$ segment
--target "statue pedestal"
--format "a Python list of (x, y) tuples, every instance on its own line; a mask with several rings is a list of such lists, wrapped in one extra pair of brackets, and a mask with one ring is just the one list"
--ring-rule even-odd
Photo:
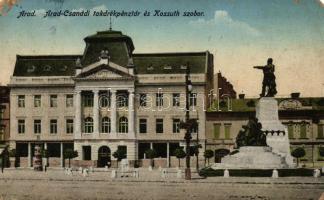
[(221, 163), (216, 163), (211, 167), (214, 169), (270, 169), (287, 168), (288, 166), (285, 162), (285, 158), (273, 152), (272, 151), (271, 147), (257, 146), (245, 146), (239, 148), (239, 152), (235, 154), (227, 156), (223, 158)]
[(267, 146), (243, 146), (239, 148), (239, 152), (235, 154), (226, 156), (222, 159), (221, 163), (215, 163), (211, 168), (218, 169), (269, 169), (292, 168), (296, 167), (290, 154), (290, 147), (287, 128), (279, 121), (277, 101), (271, 97), (263, 97), (258, 101), (256, 108), (256, 117), (258, 120), (258, 122), (262, 124), (262, 130), (266, 135), (266, 140)]
[(256, 117), (262, 125), (262, 131), (264, 131), (267, 137), (266, 139), (267, 145), (271, 147), (273, 152), (285, 158), (286, 163), (290, 167), (294, 167), (293, 159), (290, 153), (290, 145), (288, 135), (288, 131), (286, 127), (279, 120), (278, 109), (278, 105), (277, 101), (272, 97), (262, 97), (258, 102), (256, 106)]

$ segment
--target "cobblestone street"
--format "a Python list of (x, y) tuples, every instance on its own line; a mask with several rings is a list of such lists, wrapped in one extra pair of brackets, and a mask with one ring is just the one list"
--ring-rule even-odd
[(140, 178), (129, 177), (112, 179), (111, 172), (97, 172), (91, 173), (86, 177), (76, 172), (71, 175), (66, 175), (63, 170), (51, 170), (47, 172), (35, 172), (31, 170), (6, 170), (4, 174), (0, 174), (0, 200), (15, 199), (142, 199), (234, 199), (301, 199), (319, 199), (324, 190), (324, 178), (320, 178), (316, 179), (311, 177), (305, 178), (281, 178), (277, 179), (267, 178), (225, 178), (221, 177), (215, 178), (200, 179), (196, 178), (191, 181), (187, 181), (177, 178), (175, 174), (168, 174), (168, 178), (161, 178), (159, 170), (154, 170), (150, 172), (146, 169), (140, 169)]

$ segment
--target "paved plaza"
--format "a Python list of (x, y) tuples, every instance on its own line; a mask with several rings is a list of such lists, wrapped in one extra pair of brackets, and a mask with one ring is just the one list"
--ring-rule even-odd
[(37, 172), (27, 169), (18, 170), (8, 169), (2, 174), (0, 172), (0, 200), (15, 199), (111, 199), (145, 199), (214, 199), (243, 199), (248, 200), (269, 199), (319, 199), (324, 190), (324, 178), (300, 177), (280, 178), (276, 179), (268, 178), (253, 178), (233, 177), (227, 178), (219, 177), (215, 177), (204, 179), (198, 177), (197, 174), (193, 174), (193, 181), (187, 181), (182, 178), (177, 178), (177, 174), (175, 169), (170, 169), (165, 178), (161, 176), (161, 171), (157, 169), (150, 171), (147, 169), (139, 169), (139, 178), (131, 177), (132, 174), (123, 174), (124, 177), (119, 173), (117, 178), (111, 178), (111, 170), (105, 171), (96, 171), (85, 176), (76, 171), (69, 175), (63, 170), (55, 170), (51, 169), (46, 172)]

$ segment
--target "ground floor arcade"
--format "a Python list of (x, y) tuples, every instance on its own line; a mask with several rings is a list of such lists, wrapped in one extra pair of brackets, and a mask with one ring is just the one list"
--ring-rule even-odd
[[(72, 149), (78, 152), (78, 156), (72, 160), (72, 166), (77, 166), (87, 167), (91, 166), (96, 167), (116, 167), (117, 163), (117, 159), (112, 155), (119, 149), (123, 149), (125, 153), (125, 160), (126, 158), (130, 166), (146, 167), (150, 164), (149, 159), (146, 154), (147, 149), (154, 149), (156, 153), (154, 161), (156, 167), (177, 167), (180, 163), (181, 167), (185, 165), (185, 159), (178, 160), (175, 155), (175, 150), (178, 148), (184, 148), (184, 141), (137, 141), (131, 140), (111, 141), (103, 140), (101, 141), (81, 140), (79, 141), (26, 141), (12, 142), (9, 149), (16, 149), (16, 162), (15, 166), (24, 167), (32, 167), (34, 158), (35, 146), (39, 146), (43, 149), (46, 149), (48, 154), (47, 163), (48, 167), (62, 167), (67, 166), (68, 161), (64, 157), (64, 152), (68, 149)], [(205, 145), (203, 141), (200, 143), (203, 148), (199, 149), (198, 161), (202, 166), (204, 163), (203, 150)], [(197, 163), (197, 155), (195, 155), (192, 146), (191, 151), (191, 163)]]

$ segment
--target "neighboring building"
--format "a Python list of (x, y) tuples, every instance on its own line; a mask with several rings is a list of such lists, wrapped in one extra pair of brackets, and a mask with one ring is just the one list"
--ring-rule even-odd
[[(185, 77), (186, 67), (190, 66), (191, 74), (190, 78), (193, 84), (193, 92), (190, 98), (191, 108), (191, 117), (199, 119), (199, 128), (193, 132), (193, 138), (199, 137), (199, 143), (205, 148), (205, 113), (204, 108), (209, 106), (207, 95), (213, 86), (213, 55), (207, 52), (133, 54), (134, 46), (131, 38), (118, 31), (109, 30), (99, 32), (85, 38), (86, 47), (83, 55), (17, 56), (15, 69), (9, 85), (11, 89), (11, 131), (10, 144), (11, 148), (16, 148), (21, 157), (21, 165), (32, 165), (33, 150), (36, 144), (41, 146), (49, 151), (50, 159), (50, 166), (63, 165), (63, 153), (66, 148), (73, 148), (78, 151), (78, 157), (74, 160), (74, 165), (95, 166), (102, 167), (116, 160), (111, 155), (118, 149), (125, 149), (131, 165), (145, 157), (144, 152), (150, 148), (155, 149), (161, 159), (160, 166), (170, 166), (170, 157), (175, 149), (184, 144), (184, 131), (180, 131), (179, 126), (180, 122), (185, 119)], [(203, 161), (203, 149), (199, 155)]]
[(0, 144), (3, 144), (7, 142), (5, 141), (8, 141), (10, 134), (9, 136), (10, 130), (10, 108), (9, 93), (10, 95), (9, 88), (6, 86), (0, 86)]
[[(311, 166), (315, 165), (319, 166), (323, 165), (324, 157), (320, 157), (318, 150), (319, 146), (324, 145), (324, 98), (277, 98), (279, 107), (279, 117), (283, 124), (287, 126), (289, 136), (292, 150), (293, 149), (298, 146), (304, 147), (306, 151), (306, 155), (300, 160), (305, 164)], [(206, 149), (211, 149), (215, 151), (215, 162), (220, 162), (222, 156), (230, 151), (233, 151), (236, 137), (238, 133), (242, 128), (242, 125), (246, 125), (249, 118), (249, 116), (255, 116), (255, 104), (257, 103), (257, 99), (232, 99), (231, 102), (232, 111), (227, 111), (227, 105), (223, 105), (219, 111), (217, 111), (217, 102), (214, 102), (213, 108), (209, 109), (206, 115), (207, 120), (206, 123)]]
[(219, 94), (220, 99), (231, 98), (235, 99), (237, 94), (236, 93), (232, 84), (223, 76), (222, 76), (221, 72), (217, 72), (219, 73), (214, 74), (214, 94)]

